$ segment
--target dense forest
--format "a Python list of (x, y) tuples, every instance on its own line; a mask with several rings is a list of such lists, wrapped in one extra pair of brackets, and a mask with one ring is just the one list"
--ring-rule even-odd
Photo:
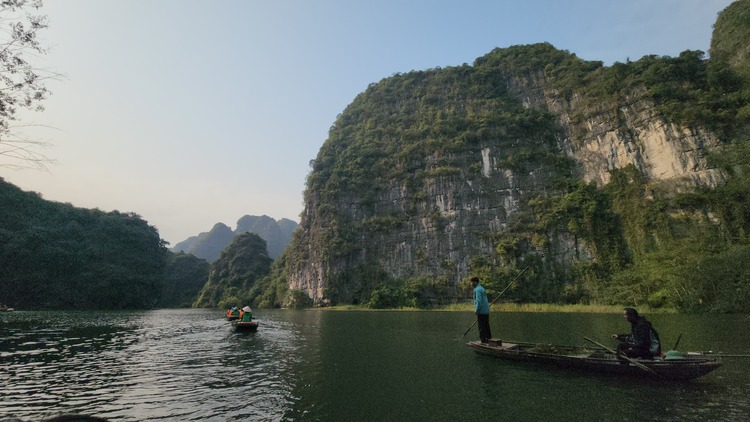
[(137, 309), (161, 307), (190, 306), (207, 279), (209, 263), (189, 255), (172, 253), (167, 250), (156, 229), (135, 214), (84, 209), (45, 200), (35, 193), (25, 192), (0, 178), (0, 302), (19, 309)]

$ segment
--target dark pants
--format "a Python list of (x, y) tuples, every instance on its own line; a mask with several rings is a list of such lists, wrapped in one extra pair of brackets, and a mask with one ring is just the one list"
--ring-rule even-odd
[(489, 322), (489, 315), (485, 314), (477, 314), (477, 318), (480, 341), (485, 342), (491, 338), (491, 334)]
[(652, 359), (654, 355), (646, 348), (635, 348), (624, 342), (619, 342), (617, 349), (617, 355), (624, 355), (631, 358), (637, 358)]

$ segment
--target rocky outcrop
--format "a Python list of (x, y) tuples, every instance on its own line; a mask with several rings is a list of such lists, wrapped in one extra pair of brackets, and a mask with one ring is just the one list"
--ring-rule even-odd
[(245, 215), (238, 220), (235, 235), (246, 233), (254, 233), (258, 235), (267, 242), (268, 253), (270, 257), (275, 258), (281, 255), (284, 249), (291, 239), (292, 234), (297, 225), (294, 221), (286, 219), (282, 219), (278, 221), (266, 215), (260, 216), (255, 216)]
[[(667, 122), (655, 112), (654, 106), (646, 97), (643, 91), (633, 92), (626, 102), (615, 109), (599, 109), (584, 105), (581, 96), (576, 96), (570, 101), (564, 101), (543, 75), (538, 73), (529, 77), (508, 77), (508, 89), (524, 106), (546, 109), (556, 115), (564, 137), (559, 146), (581, 166), (583, 179), (601, 185), (608, 183), (611, 170), (633, 165), (651, 179), (691, 186), (699, 185), (714, 186), (722, 180), (722, 175), (715, 169), (709, 168), (705, 158), (705, 151), (720, 144), (718, 138), (703, 127), (684, 128)], [(575, 115), (586, 116), (582, 119), (573, 117)]]
[[(602, 76), (602, 67), (546, 45), (534, 45), (480, 58), (474, 65), (397, 75), (370, 86), (340, 116), (313, 164), (308, 180), (300, 226), (287, 250), (284, 274), (290, 288), (306, 292), (315, 303), (356, 301), (357, 294), (385, 281), (426, 278), (446, 280), (456, 286), (471, 273), (477, 259), (499, 267), (498, 240), (509, 233), (519, 233), (532, 224), (530, 201), (566, 194), (558, 180), (574, 178), (606, 187), (613, 170), (633, 167), (648, 180), (676, 193), (700, 186), (714, 187), (723, 181), (723, 173), (709, 166), (705, 153), (721, 144), (718, 136), (702, 124), (678, 125), (661, 113), (644, 85), (631, 84), (615, 98), (603, 98), (601, 92), (587, 90), (585, 84), (554, 79), (572, 68), (584, 75)], [(540, 234), (548, 256), (543, 259), (570, 266), (574, 260), (595, 260), (597, 246), (575, 234), (575, 228), (560, 227)], [(522, 240), (525, 255), (542, 253), (531, 238)], [(541, 51), (542, 58), (530, 56)]]
[[(507, 90), (522, 107), (551, 113), (557, 125), (556, 143), (551, 145), (532, 139), (507, 140), (484, 139), (474, 146), (445, 155), (432, 151), (422, 158), (420, 183), (414, 183), (414, 178), (390, 179), (376, 189), (377, 195), (367, 205), (355, 191), (338, 197), (332, 210), (321, 203), (319, 192), (308, 191), (299, 235), (293, 243), (286, 273), (290, 288), (304, 291), (318, 304), (331, 298), (334, 302), (351, 302), (355, 290), (363, 288), (368, 273), (376, 269), (394, 280), (427, 277), (448, 279), (456, 285), (470, 273), (472, 260), (481, 257), (492, 260), (495, 255), (494, 234), (505, 232), (521, 212), (524, 200), (551, 189), (550, 177), (556, 171), (544, 162), (536, 162), (524, 169), (513, 168), (507, 163), (517, 147), (531, 143), (540, 155), (561, 153), (573, 159), (582, 179), (605, 186), (611, 170), (633, 165), (651, 179), (672, 183), (676, 186), (714, 185), (721, 177), (719, 172), (707, 166), (703, 152), (718, 143), (717, 138), (703, 128), (682, 128), (666, 122), (655, 113), (654, 108), (643, 95), (634, 94), (627, 103), (613, 110), (584, 108), (580, 97), (565, 101), (542, 75), (507, 77)], [(585, 242), (565, 232), (551, 234), (555, 260), (571, 262), (575, 259), (590, 259), (592, 255)]]

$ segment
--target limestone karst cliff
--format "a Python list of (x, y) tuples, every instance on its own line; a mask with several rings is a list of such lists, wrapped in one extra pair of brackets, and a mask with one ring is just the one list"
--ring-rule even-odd
[[(307, 182), (301, 225), (286, 252), (283, 273), (290, 289), (303, 292), (315, 303), (361, 303), (372, 299), (373, 292), (390, 285), (412, 286), (420, 298), (443, 300), (460, 296), (461, 282), (471, 273), (481, 273), (493, 279), (516, 272), (523, 266), (532, 266), (536, 285), (518, 293), (520, 300), (555, 301), (596, 297), (605, 287), (611, 293), (619, 271), (627, 271), (689, 226), (717, 220), (713, 215), (661, 204), (681, 194), (720, 186), (730, 174), (710, 164), (707, 157), (717, 148), (742, 140), (747, 119), (742, 77), (731, 69), (711, 67), (702, 52), (688, 51), (675, 58), (647, 56), (637, 61), (606, 66), (599, 62), (588, 62), (546, 43), (497, 49), (467, 65), (394, 75), (368, 87), (340, 114), (313, 163)], [(640, 297), (684, 296), (656, 280)], [(651, 213), (636, 221), (628, 208), (638, 201), (644, 201)], [(631, 272), (627, 279), (639, 279)]]

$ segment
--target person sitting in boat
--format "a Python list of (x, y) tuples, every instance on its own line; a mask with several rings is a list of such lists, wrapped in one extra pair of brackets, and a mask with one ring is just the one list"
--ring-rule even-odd
[(236, 306), (232, 306), (227, 312), (227, 317), (239, 317), (240, 313), (240, 311)]
[(240, 311), (239, 316), (240, 314), (239, 322), (248, 322), (252, 321), (252, 311), (250, 307), (248, 306), (244, 306)]
[(650, 359), (661, 354), (661, 349), (659, 335), (648, 320), (642, 316), (633, 308), (625, 308), (623, 312), (623, 316), (631, 325), (631, 334), (626, 334), (612, 335), (619, 342), (617, 350), (618, 355), (624, 355), (631, 358), (643, 358)]

